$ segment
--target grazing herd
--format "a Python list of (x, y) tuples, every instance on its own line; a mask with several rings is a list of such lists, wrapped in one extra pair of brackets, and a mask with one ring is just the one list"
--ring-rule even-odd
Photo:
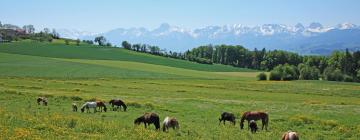
[[(247, 121), (248, 123), (248, 129), (253, 133), (257, 133), (258, 127), (256, 121), (261, 120), (262, 124), (262, 130), (265, 128), (266, 131), (268, 126), (269, 121), (269, 117), (268, 113), (255, 111), (253, 112), (249, 111), (243, 113), (240, 122), (240, 129), (244, 129), (244, 122)], [(155, 113), (145, 113), (134, 120), (134, 124), (137, 125), (144, 124), (145, 128), (152, 124), (155, 126), (156, 130), (160, 130), (160, 116)], [(92, 108), (94, 113), (95, 113), (99, 110), (101, 113), (102, 111), (106, 112), (107, 108), (104, 102), (100, 101), (95, 101), (93, 102), (86, 102), (80, 107), (81, 112), (85, 112), (90, 113), (90, 109)], [(174, 117), (170, 117), (166, 116), (163, 122), (163, 131), (166, 132), (171, 128), (175, 130), (179, 130), (179, 124), (178, 120)], [(223, 122), (224, 126), (226, 121), (228, 121), (234, 125), (236, 124), (236, 119), (234, 114), (229, 112), (224, 112), (220, 115), (219, 122), (219, 126)], [(112, 111), (119, 111), (122, 107), (124, 112), (127, 110), (127, 107), (123, 101), (118, 99), (113, 99), (108, 102), (112, 107)], [(296, 132), (288, 131), (282, 135), (282, 140), (299, 140), (299, 136)], [(38, 105), (41, 105), (41, 101), (44, 106), (48, 106), (48, 99), (45, 97), (38, 97), (37, 100)], [(78, 108), (77, 103), (72, 103), (72, 111), (77, 112)]]

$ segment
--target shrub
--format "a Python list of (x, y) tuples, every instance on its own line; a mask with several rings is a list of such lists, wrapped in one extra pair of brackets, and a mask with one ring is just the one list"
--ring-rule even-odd
[(353, 82), (353, 78), (352, 77), (348, 75), (344, 75), (344, 81), (347, 82)]
[(300, 70), (300, 74), (299, 79), (306, 80), (317, 80), (319, 79), (320, 71), (320, 70), (315, 67), (311, 67), (307, 65), (303, 66), (302, 66)]
[(324, 71), (324, 78), (329, 81), (343, 81), (344, 77), (344, 76), (339, 69), (336, 69), (332, 67), (327, 67)]
[(258, 74), (257, 76), (258, 80), (267, 80), (267, 75), (266, 74), (262, 72), (263, 73)]
[(281, 73), (280, 72), (275, 70), (274, 72), (274, 70), (270, 72), (269, 80), (280, 81), (281, 79)]
[(277, 66), (272, 70), (270, 74), (270, 78), (268, 79), (273, 80), (296, 80), (298, 79), (297, 68), (297, 67), (286, 64), (287, 65), (279, 65)]
[(65, 44), (68, 45), (69, 45), (69, 40), (67, 39), (65, 39)]

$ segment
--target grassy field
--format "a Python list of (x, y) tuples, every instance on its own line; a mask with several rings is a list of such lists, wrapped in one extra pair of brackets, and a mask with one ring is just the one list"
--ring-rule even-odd
[(89, 45), (83, 44), (81, 46), (71, 45), (65, 45), (63, 41), (55, 40), (54, 43), (42, 43), (35, 41), (29, 41), (24, 41), (5, 44), (0, 44), (0, 52), (7, 53), (28, 55), (37, 56), (49, 57), (56, 58), (81, 59), (94, 60), (115, 60), (137, 62), (151, 64), (181, 68), (204, 71), (219, 72), (224, 72), (253, 71), (255, 70), (237, 68), (230, 66), (220, 65), (216, 64), (212, 65), (202, 64), (181, 60), (168, 58), (141, 53), (126, 50), (121, 48), (99, 47), (93, 45)]
[[(184, 62), (187, 66), (176, 64), (178, 60), (163, 60), (172, 65), (159, 64), (159, 62), (148, 62), (135, 61), (139, 55), (150, 58), (155, 61), (163, 58), (116, 49), (120, 54), (129, 53), (128, 59), (101, 59), (110, 55), (97, 56), (96, 51), (102, 51), (98, 48), (92, 48), (87, 58), (85, 53), (80, 56), (69, 57), (65, 52), (73, 49), (62, 49), (56, 45), (36, 47), (24, 46), (13, 48), (16, 44), (7, 45), (0, 45), (0, 61), (0, 139), (104, 139), (116, 137), (116, 139), (280, 139), (282, 133), (291, 130), (297, 131), (302, 139), (330, 140), (343, 139), (360, 139), (360, 84), (354, 83), (319, 81), (256, 81), (255, 76), (257, 72), (250, 72), (242, 69), (230, 70), (221, 65), (197, 67), (208, 67), (213, 70), (200, 70), (184, 68), (200, 64)], [(108, 102), (111, 98), (120, 98), (130, 105), (127, 112), (80, 113), (71, 111), (71, 103), (75, 102), (81, 104), (88, 100), (98, 99)], [(175, 116), (180, 121), (180, 130), (166, 133), (154, 131), (154, 125), (147, 129), (142, 126), (134, 126), (133, 120), (145, 112), (154, 112), (159, 114), (161, 120), (168, 116)], [(269, 130), (252, 134), (247, 130), (239, 130), (239, 118), (241, 113), (250, 110), (267, 111), (270, 116)], [(224, 126), (218, 124), (218, 119), (222, 111), (227, 111), (235, 113), (237, 117), (236, 127), (228, 123)], [(38, 106), (35, 100), (39, 96), (47, 96), (49, 100), (49, 106)], [(58, 52), (51, 55), (46, 52), (53, 51), (52, 46)], [(42, 53), (38, 53), (43, 49)]]

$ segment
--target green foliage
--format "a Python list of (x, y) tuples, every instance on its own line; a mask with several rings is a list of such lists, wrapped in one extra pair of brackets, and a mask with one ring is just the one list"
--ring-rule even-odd
[(333, 81), (343, 81), (344, 77), (344, 76), (339, 69), (335, 69), (334, 67), (327, 67), (324, 71), (324, 77), (326, 80)]
[(344, 78), (344, 82), (353, 82), (354, 81), (352, 77), (348, 75), (344, 75), (343, 78)]
[(71, 42), (67, 39), (63, 40), (65, 41), (65, 45), (69, 45), (69, 42)]
[(270, 73), (270, 80), (296, 80), (298, 79), (298, 75), (297, 68), (294, 66), (292, 66), (287, 64), (285, 65), (279, 65), (273, 69)]
[(76, 41), (76, 45), (79, 46), (80, 46), (80, 39), (77, 39)]
[(282, 75), (280, 71), (274, 70), (272, 71), (271, 71), (269, 76), (269, 80), (278, 81), (282, 80)]
[(94, 42), (97, 43), (98, 43), (99, 46), (105, 46), (107, 41), (105, 37), (103, 36), (99, 36), (95, 38)]
[(266, 73), (262, 72), (261, 74), (260, 72), (257, 76), (258, 80), (267, 80), (267, 76)]
[(300, 70), (300, 74), (299, 79), (304, 80), (318, 80), (320, 77), (319, 78), (320, 74), (320, 70), (313, 66), (314, 67), (312, 67), (308, 65), (302, 65), (304, 64), (298, 66)]

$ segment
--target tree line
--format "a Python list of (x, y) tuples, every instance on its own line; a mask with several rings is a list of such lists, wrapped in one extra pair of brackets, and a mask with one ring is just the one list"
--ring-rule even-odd
[[(347, 49), (344, 51), (335, 51), (329, 56), (301, 55), (291, 52), (279, 50), (267, 50), (264, 48), (260, 50), (256, 48), (253, 50), (246, 49), (245, 47), (238, 45), (205, 45), (197, 47), (182, 53), (180, 52), (173, 52), (160, 49), (158, 46), (154, 46), (143, 44), (131, 44), (126, 41), (122, 41), (122, 47), (129, 50), (167, 57), (186, 60), (204, 64), (219, 64), (230, 65), (235, 67), (246, 68), (268, 71), (270, 72), (269, 76), (265, 79), (274, 80), (295, 80), (299, 79), (306, 80), (317, 80), (321, 79), (325, 80), (334, 81), (360, 82), (360, 51), (351, 52)], [(259, 80), (264, 80), (264, 74), (259, 75)]]

